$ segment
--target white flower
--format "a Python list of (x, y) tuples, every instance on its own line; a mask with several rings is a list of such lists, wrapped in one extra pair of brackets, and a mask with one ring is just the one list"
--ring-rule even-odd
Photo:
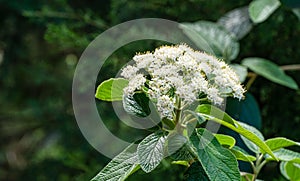
[(171, 97), (170, 99), (170, 97), (166, 95), (162, 95), (162, 96), (158, 98), (157, 103), (157, 108), (161, 115), (161, 117), (168, 117), (166, 118), (172, 119), (173, 115), (174, 103), (172, 99)]
[(127, 79), (131, 79), (136, 76), (136, 75), (138, 71), (140, 69), (134, 66), (129, 65), (124, 68), (123, 69), (121, 75), (122, 76)]
[(147, 67), (153, 62), (155, 61), (155, 58), (153, 54), (148, 52), (144, 54), (138, 54), (133, 57), (133, 59), (135, 62), (138, 69), (141, 69)]
[[(174, 108), (178, 106), (175, 100), (180, 99), (183, 105), (190, 104), (198, 99), (200, 94), (205, 94), (210, 101), (215, 104), (220, 105), (224, 102), (224, 97), (228, 96), (232, 96), (239, 99), (243, 98), (245, 90), (240, 84), (238, 77), (232, 69), (224, 62), (219, 60), (213, 56), (197, 51), (195, 51), (186, 45), (179, 45), (177, 46), (165, 46), (158, 48), (152, 53), (148, 52), (144, 54), (138, 54), (133, 57), (136, 65), (129, 65), (123, 69), (121, 75), (130, 81), (128, 85), (124, 90), (124, 93), (128, 95), (132, 95), (138, 90), (146, 91), (152, 101), (156, 103), (156, 106), (162, 118), (165, 117), (171, 119), (174, 114)], [(149, 78), (148, 82), (145, 77)]]
[(184, 50), (179, 48), (175, 46), (163, 46), (155, 50), (154, 55), (158, 58), (162, 59), (163, 60), (167, 59), (174, 60), (180, 56), (184, 53)]
[(124, 93), (127, 95), (131, 95), (133, 94), (135, 90), (137, 90), (141, 89), (141, 87), (145, 84), (146, 80), (146, 78), (142, 75), (144, 74), (138, 74), (130, 80), (128, 86), (124, 89)]
[(208, 99), (209, 99), (214, 103), (217, 105), (221, 105), (223, 102), (224, 101), (222, 97), (220, 97), (219, 92), (219, 90), (217, 88), (213, 87), (212, 87), (208, 89), (207, 92)]

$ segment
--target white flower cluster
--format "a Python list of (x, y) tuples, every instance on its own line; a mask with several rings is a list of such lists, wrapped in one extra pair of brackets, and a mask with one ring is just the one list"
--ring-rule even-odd
[(144, 89), (147, 93), (152, 101), (156, 102), (157, 108), (162, 117), (172, 118), (176, 100), (176, 96), (180, 98), (184, 104), (188, 104), (198, 99), (200, 94), (205, 94), (212, 103), (219, 105), (223, 103), (225, 97), (231, 95), (236, 98), (241, 99), (245, 91), (243, 87), (242, 87), (236, 74), (227, 64), (214, 57), (198, 51), (195, 51), (186, 45), (179, 45), (177, 46), (164, 46), (157, 49), (153, 52), (148, 52), (144, 54), (139, 54), (133, 57), (135, 64), (126, 66), (122, 71), (121, 76), (129, 80), (129, 84), (124, 90), (125, 95), (132, 95), (135, 91)]

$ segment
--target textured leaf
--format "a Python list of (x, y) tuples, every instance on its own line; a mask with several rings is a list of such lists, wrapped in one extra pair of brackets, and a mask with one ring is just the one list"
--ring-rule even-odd
[(187, 179), (187, 181), (210, 181), (210, 180), (203, 168), (199, 162), (194, 162), (189, 168), (187, 171), (186, 175)]
[(299, 163), (289, 162), (282, 162), (280, 165), (280, 170), (283, 176), (285, 176), (288, 180), (295, 181), (299, 181), (300, 179), (300, 165)]
[(210, 180), (224, 181), (233, 180), (240, 180), (240, 175), (236, 158), (234, 156), (229, 150), (221, 146), (214, 136), (208, 130), (204, 129), (198, 129), (190, 136), (190, 141), (192, 145), (192, 150), (194, 153), (194, 155), (197, 155), (199, 161), (205, 172)]
[(240, 148), (236, 146), (235, 146), (229, 150), (234, 154), (237, 159), (238, 160), (239, 160), (247, 162), (251, 162), (256, 160), (257, 159), (253, 156), (248, 154), (243, 150)]
[(136, 93), (132, 96), (124, 96), (123, 99), (123, 106), (126, 112), (127, 112), (130, 114), (132, 114), (140, 117), (144, 117), (148, 116), (151, 112), (149, 105), (149, 98), (143, 93)]
[(132, 151), (133, 146), (131, 145), (118, 155), (101, 170), (92, 180), (93, 181), (122, 181), (126, 179), (132, 172), (139, 168), (138, 162), (138, 158), (137, 153)]
[[(240, 125), (244, 128), (256, 135), (256, 136), (261, 139), (260, 140), (264, 141), (264, 138), (261, 132), (254, 127), (251, 126), (247, 124), (240, 122)], [(247, 138), (246, 138), (243, 136), (241, 136), (242, 139), (248, 148), (255, 153), (260, 153), (260, 150), (258, 146)]]
[(231, 148), (235, 145), (236, 141), (233, 137), (227, 135), (221, 134), (216, 134), (214, 135), (218, 142), (223, 146), (228, 146), (226, 147)]
[(225, 28), (220, 25), (216, 23), (205, 21), (197, 21), (199, 22), (191, 23), (184, 23), (180, 24), (180, 28), (184, 30), (182, 31), (194, 42), (197, 47), (206, 52), (222, 58), (228, 61), (232, 60), (236, 58), (239, 52), (239, 44), (237, 41)]
[(280, 137), (276, 137), (278, 138), (273, 138), (266, 140), (266, 144), (269, 146), (272, 151), (282, 148), (288, 147), (291, 146), (296, 146), (294, 145), (300, 146), (300, 143), (294, 141), (286, 138)]
[[(200, 105), (199, 105), (196, 109), (197, 113), (198, 112), (204, 117), (209, 120), (211, 120), (220, 124), (238, 133), (248, 139), (256, 145), (267, 153), (270, 154), (276, 161), (276, 158), (269, 147), (268, 147), (260, 137), (253, 133), (249, 130), (241, 126), (246, 124), (236, 121), (227, 114), (221, 110), (211, 105), (206, 104)], [(214, 110), (212, 111), (209, 110)]]
[(137, 150), (139, 160), (141, 168), (146, 172), (148, 173), (150, 172), (158, 166), (164, 157), (164, 151), (165, 137), (163, 133), (157, 132), (155, 132), (146, 137), (146, 138), (139, 143)]
[(250, 17), (254, 23), (260, 23), (266, 20), (280, 5), (281, 4), (279, 0), (255, 0), (251, 2), (249, 6), (249, 11)]
[(246, 78), (248, 73), (247, 68), (241, 65), (237, 64), (230, 64), (230, 67), (235, 71), (239, 78), (240, 82), (244, 82)]
[(183, 160), (188, 161), (193, 160), (193, 157), (188, 149), (187, 145), (187, 141), (188, 141), (186, 137), (176, 132), (171, 132), (167, 137), (167, 139), (165, 145), (165, 150), (168, 155), (172, 155), (170, 156), (175, 160)]
[(123, 90), (128, 84), (128, 80), (121, 78), (112, 78), (102, 82), (97, 88), (95, 96), (97, 98), (104, 101), (121, 101), (123, 98)]
[(228, 12), (218, 20), (218, 24), (222, 25), (227, 31), (232, 33), (237, 39), (241, 39), (246, 35), (249, 33), (253, 26), (253, 24), (250, 19), (248, 8), (248, 6), (245, 7), (237, 8)]
[[(282, 148), (278, 150), (273, 152), (276, 158), (281, 161), (292, 161), (300, 163), (300, 153), (292, 151), (287, 149)], [(269, 160), (274, 160), (274, 158), (273, 158), (268, 155), (266, 155), (266, 159)]]
[(259, 75), (260, 75), (272, 81), (281, 85), (286, 86), (293, 89), (298, 89), (298, 86), (296, 82), (289, 76), (285, 74), (283, 70), (280, 69), (277, 65), (270, 61), (265, 59), (259, 58), (254, 58), (247, 58), (242, 61), (242, 65), (243, 65), (247, 67)]

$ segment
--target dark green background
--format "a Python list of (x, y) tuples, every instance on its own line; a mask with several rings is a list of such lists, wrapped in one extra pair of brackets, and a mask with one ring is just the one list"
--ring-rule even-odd
[[(62, 180), (90, 180), (109, 160), (91, 147), (81, 134), (73, 114), (71, 98), (71, 90), (73, 74), (79, 57), (91, 40), (106, 29), (124, 21), (139, 18), (152, 17), (163, 18), (181, 22), (193, 22), (199, 20), (217, 21), (223, 14), (235, 8), (248, 5), (251, 1), (241, 0), (229, 0), (225, 1), (215, 0), (154, 0), (147, 2), (128, 0), (73, 1), (61, 0), (48, 1), (44, 0), (0, 0), (0, 52), (4, 52), (4, 58), (0, 65), (0, 180), (12, 181), (17, 180)], [(241, 51), (235, 64), (245, 57), (253, 56), (269, 59), (280, 65), (300, 63), (300, 22), (287, 6), (283, 5), (265, 22), (255, 26), (251, 32), (241, 40)], [(300, 141), (300, 92), (273, 83), (259, 76), (249, 91), (253, 94), (259, 105), (262, 115), (262, 131), (266, 138), (281, 136)], [(163, 43), (152, 41), (139, 41), (123, 47), (111, 56), (103, 71), (99, 75), (99, 82), (113, 76), (123, 64), (130, 60), (137, 50), (143, 51), (152, 49)], [(162, 181), (183, 179), (185, 167), (173, 166), (165, 160), (152, 174), (146, 174), (140, 171), (127, 180)], [(110, 104), (98, 102), (100, 111), (105, 114), (107, 126), (118, 136), (128, 139), (137, 132), (119, 122), (115, 115), (110, 113)], [(280, 176), (278, 165), (275, 163), (265, 167), (259, 177), (266, 180), (285, 180)], [(300, 81), (300, 72), (291, 72), (286, 73), (293, 77), (299, 85)], [(298, 4), (288, 3), (291, 7)]]

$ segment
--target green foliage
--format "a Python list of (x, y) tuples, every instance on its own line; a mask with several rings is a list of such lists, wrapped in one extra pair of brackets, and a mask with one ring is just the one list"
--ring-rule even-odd
[(224, 59), (228, 62), (236, 58), (239, 52), (239, 45), (238, 43), (233, 36), (226, 31), (223, 27), (215, 23), (204, 21), (198, 21), (200, 22), (190, 23), (182, 23), (180, 26), (183, 30), (186, 35), (197, 45), (197, 47), (204, 51), (216, 56)]
[(128, 84), (128, 80), (120, 78), (116, 79), (110, 79), (101, 83), (98, 87), (96, 91), (95, 97), (101, 100), (106, 101), (119, 101), (123, 100), (123, 90)]
[(300, 176), (300, 167), (299, 163), (289, 162), (282, 162), (280, 168), (281, 172), (286, 178), (286, 179), (294, 181), (295, 179), (295, 181), (299, 180)]
[(278, 138), (271, 138), (267, 140), (266, 139), (266, 144), (269, 146), (272, 151), (274, 151), (278, 149), (287, 147), (292, 146), (300, 146), (300, 143), (294, 141), (286, 138), (280, 137), (276, 137)]
[(149, 105), (149, 98), (143, 93), (136, 93), (132, 96), (123, 96), (123, 106), (125, 110), (126, 111), (130, 114), (135, 115), (140, 117), (144, 117), (148, 116), (151, 112)]
[[(209, 179), (207, 180), (218, 180), (222, 181), (235, 180), (240, 180), (240, 175), (237, 162), (234, 156), (230, 151), (225, 148), (223, 148), (209, 131), (205, 129), (198, 129), (190, 136), (191, 143), (193, 146), (192, 148), (195, 155), (197, 155), (197, 158), (203, 168), (204, 172), (205, 172)], [(202, 180), (202, 177), (206, 177), (205, 175), (198, 177), (198, 180)]]
[[(2, 142), (0, 146), (0, 180), (90, 180), (109, 160), (92, 148), (82, 136), (74, 119), (71, 100), (70, 89), (75, 66), (82, 52), (89, 42), (100, 33), (118, 23), (137, 18), (148, 17), (155, 17), (164, 18), (176, 21), (193, 23), (202, 20), (214, 22), (218, 20), (218, 25), (222, 25), (229, 32), (239, 40), (240, 47), (239, 54), (231, 61), (237, 65), (246, 57), (262, 57), (278, 65), (295, 64), (300, 58), (298, 47), (300, 29), (299, 22), (299, 6), (296, 1), (282, 0), (283, 6), (272, 12), (262, 13), (260, 6), (257, 16), (270, 18), (256, 26), (252, 25), (248, 12), (239, 7), (247, 6), (251, 1), (241, 0), (224, 2), (199, 0), (187, 1), (174, 0), (170, 1), (157, 0), (144, 2), (111, 0), (86, 2), (78, 1), (55, 0), (50, 2), (30, 0), (20, 1), (13, 0), (9, 1), (0, 1), (1, 28), (0, 33), (0, 83), (1, 87), (0, 102), (0, 129)], [(253, 109), (253, 104), (248, 103), (248, 96), (241, 102), (230, 100), (232, 105), (240, 111), (227, 111), (229, 115), (240, 121), (246, 120), (248, 124), (257, 125), (257, 120), (262, 118), (263, 132), (266, 138), (277, 136), (282, 136), (299, 141), (300, 132), (292, 130), (299, 127), (299, 118), (300, 106), (299, 91), (290, 90), (267, 81), (258, 77), (248, 92), (261, 109), (259, 113)], [(138, 51), (146, 51), (159, 45), (145, 40), (134, 44), (123, 47), (111, 56), (99, 74), (99, 83), (110, 77)], [(164, 159), (159, 166), (146, 177), (141, 168), (135, 175), (129, 176), (128, 180), (160, 181), (167, 179), (173, 181), (183, 179), (183, 167), (174, 165)], [(105, 113), (105, 124), (117, 135), (125, 138), (134, 135), (137, 131), (122, 124), (111, 111), (111, 107), (105, 102), (96, 101), (101, 113)], [(266, 180), (283, 180), (274, 169), (274, 165), (267, 165), (265, 169), (261, 171), (260, 178)], [(194, 162), (189, 168), (187, 174), (196, 180), (204, 174), (203, 168), (199, 166), (200, 162)], [(286, 179), (296, 180), (291, 173), (299, 173), (293, 161), (295, 157), (291, 156), (288, 162), (281, 162), (285, 174), (285, 164), (290, 163), (288, 167), (297, 170), (290, 172)], [(300, 80), (299, 71), (290, 71), (286, 73), (298, 84)], [(245, 67), (242, 66), (241, 77), (245, 84), (252, 78), (246, 76)], [(182, 158), (191, 159), (187, 151), (183, 149), (178, 155)], [(295, 151), (286, 153), (292, 155), (300, 149), (294, 145), (289, 148)], [(289, 140), (279, 144), (279, 146), (293, 144)], [(203, 127), (203, 119), (199, 117), (199, 125)], [(188, 161), (178, 160), (186, 165), (190, 165)], [(268, 138), (265, 143), (272, 149), (272, 144), (268, 145)], [(236, 146), (230, 149), (234, 154)], [(279, 154), (283, 150), (275, 148), (280, 152), (274, 154)], [(253, 174), (247, 174), (251, 179)], [(237, 10), (235, 15), (232, 10)], [(250, 155), (238, 150), (246, 155)], [(244, 100), (247, 104), (243, 105)]]
[(280, 5), (281, 4), (279, 0), (254, 0), (254, 1), (250, 3), (249, 8), (249, 13), (251, 18), (254, 23), (260, 23), (266, 20)]
[(164, 151), (165, 137), (163, 133), (156, 132), (148, 136), (139, 143), (137, 150), (139, 161), (141, 168), (147, 173), (151, 172), (151, 171), (157, 167), (164, 157)]
[(130, 174), (134, 172), (139, 168), (138, 161), (138, 156), (136, 152), (131, 150), (135, 148), (132, 144), (127, 148), (117, 156), (108, 164), (103, 168), (104, 169), (91, 180), (96, 181), (101, 181), (112, 180), (121, 181), (126, 179)]
[(214, 135), (217, 140), (222, 146), (230, 148), (230, 149), (235, 145), (236, 141), (233, 137), (227, 135), (221, 134), (216, 134)]
[(298, 86), (296, 82), (289, 76), (284, 73), (284, 72), (280, 67), (268, 60), (260, 58), (247, 58), (242, 61), (242, 65), (243, 65), (247, 67), (256, 73), (274, 82), (288, 87), (294, 89), (298, 89)]

